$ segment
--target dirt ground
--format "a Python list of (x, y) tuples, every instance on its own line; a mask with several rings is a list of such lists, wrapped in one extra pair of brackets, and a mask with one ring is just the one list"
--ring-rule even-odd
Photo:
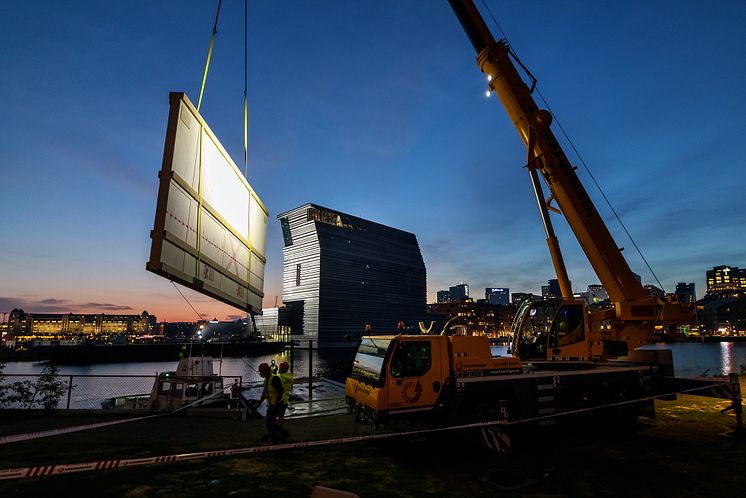
[[(604, 423), (577, 427), (558, 427), (550, 431), (524, 430), (514, 436), (512, 456), (498, 455), (483, 447), (479, 430), (465, 430), (245, 455), (44, 477), (0, 481), (1, 496), (47, 496), (72, 493), (76, 496), (310, 496), (315, 485), (350, 491), (362, 496), (735, 496), (743, 494), (742, 470), (746, 467), (746, 438), (722, 436), (736, 424), (732, 411), (721, 415), (728, 402), (680, 395), (678, 401), (656, 402), (657, 420), (638, 423), (633, 431), (621, 431)], [(265, 445), (263, 422), (199, 414), (160, 417), (69, 434), (0, 445), (0, 469), (164, 455)], [(290, 442), (311, 441), (359, 435), (387, 433), (367, 426), (355, 428), (349, 415), (289, 420)], [(97, 416), (28, 414), (23, 412), (9, 412), (0, 414), (0, 436), (110, 420)]]

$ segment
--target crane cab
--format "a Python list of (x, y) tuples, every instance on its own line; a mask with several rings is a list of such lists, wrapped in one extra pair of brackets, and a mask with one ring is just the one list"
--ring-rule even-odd
[(512, 344), (511, 351), (514, 356), (526, 361), (539, 361), (543, 360), (558, 361), (591, 361), (591, 350), (589, 336), (588, 315), (584, 301), (559, 300), (524, 301), (520, 306), (515, 316), (511, 329)]

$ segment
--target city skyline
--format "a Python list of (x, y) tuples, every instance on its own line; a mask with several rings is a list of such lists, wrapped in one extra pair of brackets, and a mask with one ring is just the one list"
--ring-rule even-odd
[[(306, 2), (250, 3), (248, 43), (249, 160), (247, 178), (270, 210), (264, 307), (282, 303), (282, 233), (275, 215), (309, 201), (412, 233), (419, 239), (427, 274), (427, 302), (435, 302), (436, 292), (462, 281), (477, 289), (502, 285), (514, 292), (536, 292), (554, 275), (525, 165), (525, 149), (497, 99), (485, 97), (486, 82), (474, 63), (473, 50), (446, 1), (357, 3), (339, 1), (320, 9)], [(183, 91), (197, 101), (216, 3), (194, 2), (130, 4), (36, 2), (1, 6), (0, 24), (9, 41), (0, 50), (8, 68), (0, 83), (6, 101), (0, 167), (6, 188), (0, 202), (4, 215), (0, 248), (0, 311), (137, 313), (146, 310), (164, 321), (197, 320), (193, 305), (204, 318), (231, 319), (243, 313), (180, 287), (191, 306), (167, 280), (146, 272), (170, 91)], [(732, 157), (746, 131), (746, 94), (742, 88), (745, 5), (734, 1), (706, 5), (696, 1), (625, 4), (489, 1), (489, 5), (518, 55), (539, 81), (539, 87), (669, 293), (680, 282), (694, 282), (699, 296), (705, 294), (705, 271), (719, 265), (745, 266), (746, 216), (738, 208), (746, 172)], [(228, 2), (223, 6), (201, 113), (243, 170), (243, 5)], [(657, 285), (567, 144), (562, 144), (633, 270), (647, 283)], [(552, 216), (571, 278), (578, 289), (598, 282), (563, 219)], [(501, 36), (481, 4), (477, 4), (497, 39)]]

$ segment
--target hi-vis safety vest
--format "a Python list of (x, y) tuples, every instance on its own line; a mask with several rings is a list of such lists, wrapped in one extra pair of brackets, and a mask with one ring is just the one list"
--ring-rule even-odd
[(264, 388), (264, 395), (267, 400), (268, 404), (273, 405), (277, 404), (281, 397), (279, 392), (275, 388), (272, 383), (272, 380), (278, 376), (275, 375), (271, 375), (265, 379)]
[(281, 402), (286, 405), (289, 404), (289, 398), (292, 388), (294, 380), (293, 374), (290, 372), (287, 372), (278, 374), (283, 385), (284, 390)]

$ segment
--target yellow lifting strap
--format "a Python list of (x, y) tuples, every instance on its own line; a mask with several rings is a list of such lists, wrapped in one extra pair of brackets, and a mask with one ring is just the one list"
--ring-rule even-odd
[(199, 112), (205, 86), (211, 58), (214, 42), (215, 37), (217, 33), (217, 27), (222, 1), (223, 0), (219, 0), (218, 5), (216, 17), (209, 46), (207, 58), (198, 102), (197, 111)]

